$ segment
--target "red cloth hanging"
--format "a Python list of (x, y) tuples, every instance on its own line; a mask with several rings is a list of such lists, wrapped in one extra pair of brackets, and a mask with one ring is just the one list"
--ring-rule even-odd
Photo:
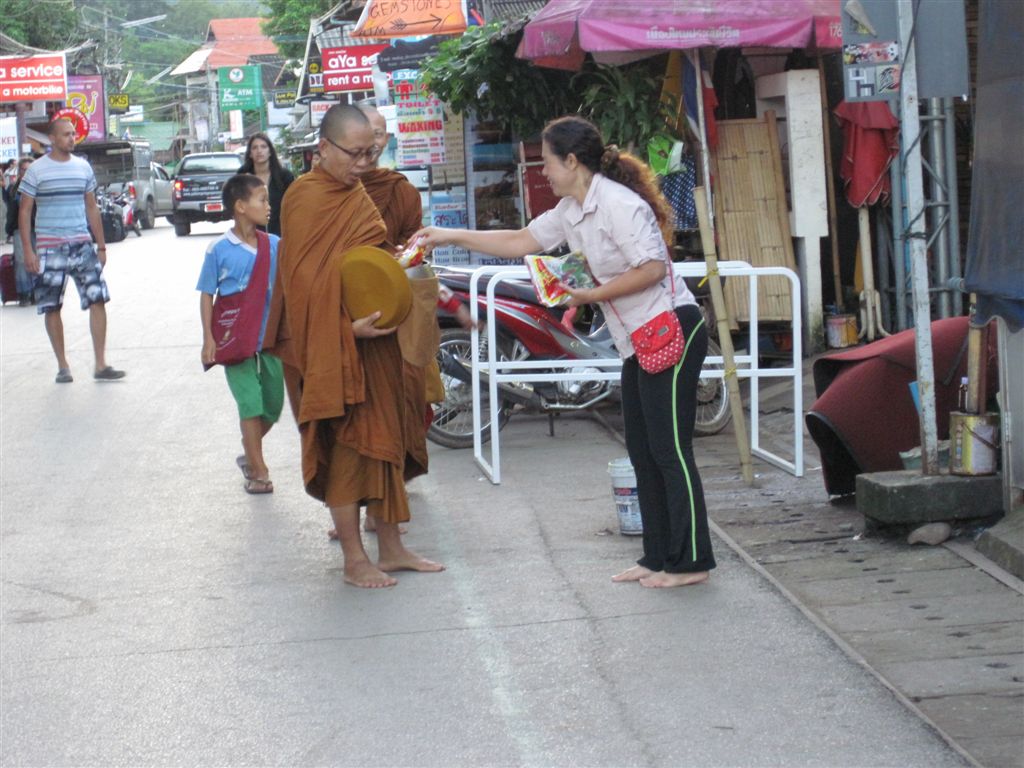
[(840, 122), (844, 137), (844, 145), (839, 175), (844, 180), (847, 200), (855, 208), (872, 205), (882, 198), (887, 200), (891, 189), (889, 171), (889, 165), (899, 152), (899, 124), (886, 102), (850, 102), (842, 101), (833, 112)]

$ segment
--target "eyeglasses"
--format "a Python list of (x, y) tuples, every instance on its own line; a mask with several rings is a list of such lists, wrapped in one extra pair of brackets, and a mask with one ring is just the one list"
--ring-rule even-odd
[(368, 162), (373, 162), (380, 156), (380, 150), (374, 147), (358, 152), (347, 149), (343, 147), (325, 135), (324, 138), (333, 146), (346, 154), (354, 161), (358, 163), (362, 160)]

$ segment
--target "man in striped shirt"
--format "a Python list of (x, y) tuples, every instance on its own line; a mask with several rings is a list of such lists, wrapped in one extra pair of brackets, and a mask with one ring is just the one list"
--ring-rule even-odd
[[(48, 131), (51, 143), (51, 152), (32, 163), (26, 172), (20, 187), (19, 231), (28, 272), (37, 275), (34, 291), (38, 313), (44, 315), (45, 325), (58, 364), (57, 383), (71, 383), (73, 379), (65, 353), (63, 324), (60, 313), (68, 277), (74, 278), (79, 293), (82, 309), (89, 309), (95, 361), (94, 378), (101, 381), (121, 379), (125, 374), (107, 364), (105, 358), (106, 319), (105, 304), (109, 299), (109, 292), (101, 273), (106, 261), (106, 249), (101, 218), (95, 197), (97, 182), (88, 162), (71, 154), (75, 144), (75, 128), (66, 118), (51, 121)], [(35, 227), (36, 243), (31, 240), (33, 209), (36, 213)]]

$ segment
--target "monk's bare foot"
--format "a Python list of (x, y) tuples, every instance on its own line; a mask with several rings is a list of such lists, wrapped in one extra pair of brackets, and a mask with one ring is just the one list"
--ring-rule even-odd
[(655, 573), (648, 568), (637, 565), (611, 577), (613, 582), (629, 582), (638, 581)]
[(327, 533), (329, 540), (336, 541), (339, 539), (338, 533), (336, 528), (331, 528)]
[[(366, 515), (363, 525), (363, 531), (368, 532), (375, 533), (377, 529), (376, 519), (370, 515)], [(407, 532), (407, 528), (403, 525), (398, 525), (399, 534), (403, 535)]]
[(682, 587), (701, 583), (707, 581), (709, 577), (709, 572), (681, 573), (674, 573), (658, 572), (640, 579), (640, 584), (645, 587), (654, 588)]
[(406, 549), (404, 552), (387, 559), (380, 559), (377, 566), (382, 572), (407, 571), (430, 572), (439, 572), (445, 570), (445, 565), (424, 558)]
[(383, 572), (367, 560), (350, 565), (346, 565), (344, 569), (344, 582), (362, 588), (382, 588), (394, 586), (398, 581)]

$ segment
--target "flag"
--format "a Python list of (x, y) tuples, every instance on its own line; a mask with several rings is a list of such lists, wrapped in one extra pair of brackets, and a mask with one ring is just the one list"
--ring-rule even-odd
[[(689, 56), (682, 58), (683, 74), (683, 96), (684, 108), (688, 124), (694, 136), (700, 137), (698, 104), (697, 99), (697, 72)], [(707, 142), (709, 149), (714, 150), (717, 146), (717, 125), (715, 120), (714, 113), (718, 103), (709, 72), (701, 61), (701, 77), (703, 105)]]

